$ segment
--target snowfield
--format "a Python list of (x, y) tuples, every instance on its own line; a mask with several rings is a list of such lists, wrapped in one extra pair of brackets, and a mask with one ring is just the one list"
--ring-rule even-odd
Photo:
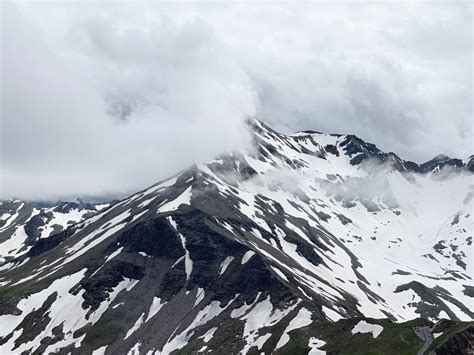
[(360, 321), (360, 322), (356, 324), (352, 330), (351, 329), (352, 334), (363, 333), (371, 333), (373, 337), (373, 338), (377, 338), (383, 330), (383, 327), (379, 325), (375, 324), (371, 324), (365, 321)]

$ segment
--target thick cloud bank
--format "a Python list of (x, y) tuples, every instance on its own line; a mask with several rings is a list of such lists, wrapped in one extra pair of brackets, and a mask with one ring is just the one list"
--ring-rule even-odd
[(402, 158), (424, 161), (441, 152), (462, 158), (472, 154), (472, 9), (469, 3), (433, 4), (321, 4), (248, 4), (182, 3), (128, 4), (106, 2), (100, 5), (85, 2), (56, 4), (2, 3), (1, 158), (1, 198), (16, 196), (32, 199), (44, 199), (125, 194), (148, 185), (185, 167), (246, 143), (242, 122), (248, 116), (256, 115), (278, 129), (289, 132), (304, 129), (356, 134), (386, 150), (396, 151)]

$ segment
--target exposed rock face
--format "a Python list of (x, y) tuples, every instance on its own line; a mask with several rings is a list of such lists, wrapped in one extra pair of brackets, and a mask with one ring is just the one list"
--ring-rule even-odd
[[(438, 169), (426, 168), (384, 152), (354, 136), (330, 135), (312, 132), (303, 132), (290, 136), (280, 134), (253, 119), (248, 125), (255, 145), (251, 149), (225, 154), (210, 162), (194, 166), (89, 216), (59, 232), (16, 250), (15, 257), (0, 268), (0, 324), (0, 352), (67, 352), (82, 354), (98, 350), (109, 354), (189, 352), (211, 350), (215, 353), (274, 351), (290, 325), (358, 317), (389, 318), (394, 321), (404, 321), (421, 316), (435, 320), (442, 318), (469, 320), (474, 316), (470, 308), (472, 254), (466, 251), (472, 240), (472, 176), (464, 164), (454, 175), (443, 176)], [(42, 214), (38, 212), (25, 218), (20, 226), (34, 236), (41, 228)], [(71, 213), (76, 207), (66, 205), (42, 212), (55, 220), (59, 213)]]

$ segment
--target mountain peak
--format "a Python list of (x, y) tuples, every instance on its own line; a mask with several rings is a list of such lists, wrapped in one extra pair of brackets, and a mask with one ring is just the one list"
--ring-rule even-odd
[[(375, 144), (367, 142), (359, 137), (351, 134), (346, 135), (338, 134), (324, 133), (312, 130), (305, 130), (289, 135), (282, 134), (275, 131), (263, 122), (255, 118), (251, 118), (248, 122), (253, 132), (258, 134), (253, 139), (257, 142), (257, 146), (261, 143), (268, 148), (273, 146), (274, 139), (287, 142), (286, 145), (301, 152), (304, 151), (314, 154), (316, 149), (320, 158), (325, 158), (327, 154), (349, 156), (351, 165), (359, 165), (363, 162), (371, 161), (380, 164), (388, 163), (395, 169), (401, 172), (424, 173), (436, 173), (447, 167), (464, 170), (469, 170), (474, 169), (472, 159), (464, 162), (459, 159), (451, 158), (443, 154), (438, 155), (426, 163), (418, 164), (412, 161), (402, 159), (396, 154), (392, 152), (382, 152)], [(306, 142), (303, 147), (297, 147), (298, 142), (311, 141), (309, 146)], [(272, 150), (272, 148), (265, 150)]]
[(432, 159), (420, 165), (420, 169), (424, 172), (438, 172), (444, 170), (448, 168), (453, 169), (462, 169), (469, 170), (469, 165), (468, 167), (469, 162), (464, 162), (460, 159), (455, 158), (451, 158), (443, 154), (439, 154)]
[[(413, 324), (429, 325), (443, 317), (456, 321), (473, 319), (469, 269), (473, 266), (472, 253), (467, 253), (472, 243), (472, 178), (466, 173), (453, 174), (445, 181), (423, 173), (391, 153), (387, 153), (353, 135), (302, 134), (286, 135), (277, 132), (258, 120), (251, 120), (254, 145), (251, 149), (224, 154), (207, 163), (194, 165), (107, 208), (99, 209), (75, 223), (65, 223), (79, 210), (71, 205), (39, 211), (37, 206), (27, 211), (15, 204), (11, 210), (0, 214), (0, 251), (6, 256), (0, 271), (0, 353), (63, 353), (158, 353), (167, 354), (209, 351), (216, 353), (287, 353), (319, 336), (336, 353), (341, 352), (333, 338), (319, 328), (322, 324), (334, 330), (345, 329), (349, 340), (367, 341), (367, 335), (357, 334), (362, 326), (389, 333), (397, 321), (411, 333)], [(365, 160), (383, 163), (389, 160), (394, 169), (384, 169), (381, 174), (373, 173), (362, 164)], [(402, 341), (397, 345), (408, 353), (417, 347)], [(65, 222), (64, 228), (56, 231), (54, 225)]]
[(451, 159), (450, 157), (444, 154), (439, 154), (437, 155), (432, 159), (429, 161), (442, 161)]

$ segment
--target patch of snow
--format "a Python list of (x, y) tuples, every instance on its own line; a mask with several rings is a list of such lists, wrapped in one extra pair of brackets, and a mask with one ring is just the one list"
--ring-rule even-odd
[(107, 347), (107, 345), (105, 346), (103, 346), (97, 349), (92, 352), (92, 355), (104, 355)]
[(154, 296), (152, 303), (148, 312), (147, 318), (146, 318), (145, 322), (147, 322), (154, 316), (159, 312), (166, 302), (161, 303), (161, 298), (155, 297)]
[(232, 299), (225, 307), (221, 307), (219, 301), (213, 301), (203, 309), (199, 311), (192, 323), (182, 332), (171, 339), (170, 338), (161, 351), (161, 354), (168, 354), (176, 350), (178, 350), (186, 346), (190, 338), (194, 332), (193, 330), (205, 324), (217, 316), (233, 303), (234, 299)]
[(277, 344), (275, 349), (278, 349), (284, 346), (290, 339), (289, 332), (295, 329), (301, 328), (308, 325), (312, 323), (311, 316), (311, 312), (304, 308), (301, 308), (296, 316), (292, 319), (283, 333), (280, 339)]
[(11, 256), (15, 257), (21, 255), (20, 250), (24, 245), (25, 242), (28, 237), (25, 231), (24, 226), (20, 226), (16, 230), (11, 237), (0, 244), (0, 256)]
[(5, 223), (0, 229), (0, 232), (7, 230), (12, 224), (12, 223), (18, 216), (20, 211), (24, 204), (25, 203), (21, 203), (21, 204), (14, 214), (9, 217)]
[(311, 337), (309, 340), (308, 345), (311, 349), (308, 354), (309, 355), (326, 355), (326, 352), (322, 350), (319, 350), (319, 348), (323, 347), (326, 343), (325, 341), (318, 339), (314, 337)]
[(171, 201), (166, 203), (158, 208), (158, 213), (167, 212), (173, 211), (178, 209), (180, 205), (184, 204), (189, 205), (190, 205), (191, 199), (191, 192), (192, 186), (189, 186), (184, 192), (175, 199)]
[(127, 354), (128, 355), (140, 355), (140, 353), (139, 349), (141, 345), (141, 343), (139, 342), (137, 343), (131, 348)]
[(77, 209), (72, 209), (66, 213), (54, 211), (49, 211), (52, 215), (52, 219), (48, 221), (46, 225), (42, 227), (40, 238), (45, 238), (49, 237), (54, 230), (53, 226), (58, 225), (64, 230), (72, 223), (68, 223), (71, 222), (75, 223), (81, 221), (86, 214), (92, 211), (85, 209), (81, 210)]
[(245, 320), (243, 339), (247, 342), (242, 351), (242, 353), (246, 354), (251, 347), (256, 346), (260, 349), (260, 348), (266, 340), (266, 336), (259, 336), (258, 331), (260, 328), (274, 325), (287, 315), (297, 306), (298, 302), (284, 309), (274, 309), (269, 296), (261, 302), (256, 303), (250, 311), (239, 319)]
[(352, 334), (361, 333), (372, 333), (373, 338), (377, 338), (383, 330), (383, 327), (377, 324), (371, 324), (363, 320), (360, 320), (354, 327), (351, 331)]
[(344, 318), (339, 314), (339, 313), (323, 305), (322, 308), (323, 312), (329, 319), (333, 321), (337, 321)]
[(173, 268), (184, 259), (185, 256), (184, 255), (180, 257), (179, 257), (172, 266), (171, 268)]
[(130, 280), (130, 281), (127, 286), (126, 289), (127, 293), (128, 292), (132, 289), (138, 284), (140, 280)]
[(197, 294), (196, 297), (196, 302), (195, 300), (194, 306), (197, 306), (205, 297), (205, 290), (202, 288), (198, 288)]
[(450, 319), (449, 315), (443, 310), (441, 310), (438, 315), (438, 319)]
[(202, 336), (201, 337), (205, 343), (209, 342), (209, 340), (211, 340), (214, 334), (217, 329), (217, 327), (215, 327), (210, 329)]
[(145, 317), (145, 313), (142, 313), (133, 326), (128, 330), (124, 339), (126, 339), (130, 336), (142, 326), (145, 322), (144, 317)]
[(107, 208), (112, 204), (108, 203), (103, 203), (105, 204), (100, 204), (94, 205), (95, 209), (98, 211), (100, 211)]
[(120, 254), (123, 249), (123, 247), (120, 247), (108, 256), (107, 257), (105, 261), (106, 262), (110, 261), (112, 259), (118, 255), (119, 254)]
[(181, 234), (179, 232), (179, 235), (183, 249), (185, 250), (185, 266), (186, 276), (186, 280), (189, 280), (193, 269), (193, 263), (190, 257), (189, 251), (187, 250), (186, 245), (186, 241), (185, 237)]
[(146, 210), (133, 216), (132, 221), (131, 219), (130, 223), (133, 222), (138, 219), (143, 215), (149, 211)]
[(137, 206), (140, 208), (144, 208), (150, 204), (151, 202), (155, 200), (156, 196), (149, 198), (142, 202)]
[(222, 275), (226, 270), (230, 264), (234, 259), (234, 257), (233, 256), (229, 256), (220, 264), (219, 271), (219, 275)]
[(242, 265), (246, 264), (255, 253), (254, 251), (250, 250), (246, 252), (243, 256), (241, 262)]
[(231, 318), (238, 318), (244, 315), (258, 300), (261, 294), (259, 291), (254, 301), (249, 305), (248, 306), (245, 302), (241, 307), (233, 309), (231, 313)]
[(271, 268), (275, 271), (275, 273), (283, 279), (288, 282), (290, 281), (288, 279), (282, 271), (277, 268), (276, 268), (272, 266)]

